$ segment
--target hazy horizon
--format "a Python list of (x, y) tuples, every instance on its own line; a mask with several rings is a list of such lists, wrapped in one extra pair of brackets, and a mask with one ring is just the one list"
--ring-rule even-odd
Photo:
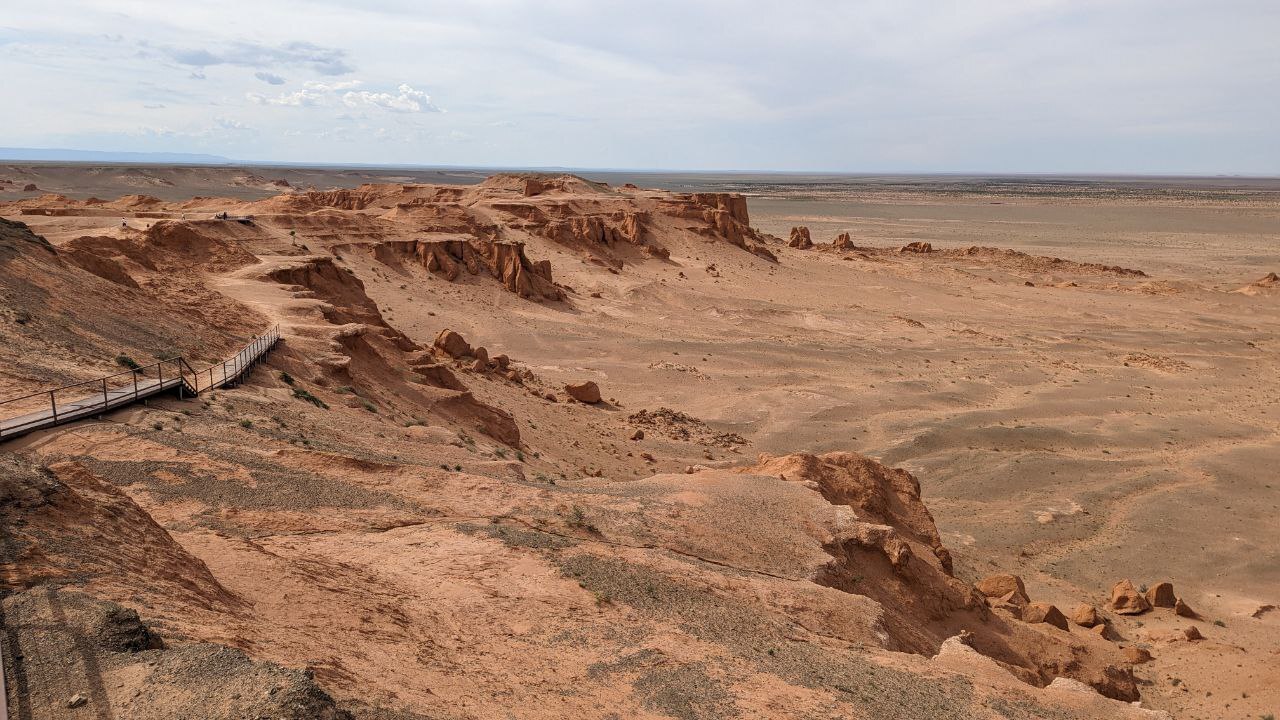
[(0, 69), (21, 107), (0, 132), (0, 146), (217, 155), (247, 163), (441, 167), (599, 168), (695, 172), (917, 173), (1201, 176), (1280, 175), (1280, 96), (1267, 90), (1280, 86), (1280, 4), (1245, 0), (1220, 3), (972, 0), (905, 8), (895, 3), (799, 3), (783, 8), (759, 2), (606, 6), (572, 0), (530, 4), (500, 0), (462, 5), (381, 0), (354, 8), (336, 2), (228, 2), (215, 7), (166, 7), (162, 14), (146, 3), (72, 0), (55, 9), (13, 7), (0, 22)]

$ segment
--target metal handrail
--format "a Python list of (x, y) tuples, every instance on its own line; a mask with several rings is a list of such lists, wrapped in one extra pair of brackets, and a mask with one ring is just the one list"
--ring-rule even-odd
[[(38, 408), (6, 419), (20, 418), (30, 415), (36, 416), (31, 420), (6, 429), (1, 422), (7, 418), (0, 416), (0, 438), (10, 437), (43, 427), (59, 424), (69, 415), (84, 416), (96, 409), (107, 410), (146, 397), (141, 394), (144, 389), (147, 396), (165, 390), (170, 386), (186, 387), (194, 395), (235, 381), (280, 339), (279, 324), (267, 329), (263, 334), (255, 336), (230, 359), (221, 363), (221, 378), (215, 379), (214, 369), (217, 365), (210, 365), (205, 370), (197, 371), (181, 356), (159, 360), (155, 363), (97, 378), (66, 385), (0, 401), (0, 407), (42, 396), (48, 397), (48, 415)], [(101, 387), (101, 395), (83, 396), (64, 402), (61, 411), (57, 399), (58, 393), (85, 386)], [(153, 370), (156, 379), (151, 384), (139, 384), (139, 377)], [(113, 391), (108, 382), (128, 375), (132, 382), (120, 384)], [(166, 382), (164, 374), (164, 366), (171, 363), (176, 370)], [(209, 380), (202, 387), (200, 379), (207, 372)], [(228, 371), (229, 363), (234, 369)]]

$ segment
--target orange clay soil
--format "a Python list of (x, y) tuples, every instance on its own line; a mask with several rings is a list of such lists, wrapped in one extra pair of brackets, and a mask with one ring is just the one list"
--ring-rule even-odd
[[(131, 193), (114, 201), (45, 194), (0, 203), (0, 392), (5, 398), (114, 371), (119, 354), (141, 361), (172, 353), (211, 363), (268, 324), (280, 323), (285, 339), (244, 385), (184, 401), (168, 397), (7, 443), (0, 505), (10, 698), (36, 717), (64, 717), (70, 703), (115, 716), (448, 717), (1161, 717), (1251, 717), (1276, 709), (1277, 581), (1274, 467), (1280, 310), (1266, 266), (1243, 270), (1240, 258), (1204, 270), (1142, 253), (1139, 241), (1072, 255), (1072, 226), (1057, 214), (1082, 204), (1009, 198), (1022, 221), (1039, 223), (1036, 242), (968, 242), (986, 226), (1011, 233), (971, 198), (804, 199), (771, 196), (768, 215), (753, 217), (742, 194), (619, 188), (570, 176), (498, 175), (471, 186), (386, 183), (254, 197), (159, 199)], [(1167, 579), (1193, 617), (1162, 606), (1129, 616), (1111, 606), (1113, 584), (1126, 577), (1152, 586)], [(1087, 231), (1123, 240), (1141, 234), (1106, 214), (1136, 204), (1126, 195)], [(1245, 238), (1239, 256), (1267, 257), (1265, 234)], [(1264, 202), (1240, 212), (1275, 213)]]

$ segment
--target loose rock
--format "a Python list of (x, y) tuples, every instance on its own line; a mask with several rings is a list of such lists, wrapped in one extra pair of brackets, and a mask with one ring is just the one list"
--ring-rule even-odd
[(1150, 610), (1151, 606), (1145, 597), (1137, 591), (1130, 580), (1126, 579), (1117, 583), (1113, 588), (1111, 602), (1112, 610), (1118, 614), (1125, 615), (1136, 615)]
[(582, 403), (593, 404), (601, 402), (602, 398), (598, 385), (593, 381), (586, 381), (578, 384), (566, 384), (564, 388), (567, 394), (574, 399)]
[(1180, 598), (1176, 598), (1173, 608), (1176, 615), (1189, 618), (1198, 619), (1199, 615)]
[(1029, 623), (1046, 623), (1064, 630), (1069, 630), (1067, 619), (1063, 613), (1051, 603), (1035, 602), (1027, 605), (1022, 611), (1022, 621)]
[(1128, 662), (1135, 665), (1148, 662), (1153, 659), (1151, 654), (1148, 650), (1134, 646), (1130, 646), (1123, 649), (1123, 652)]
[(1088, 628), (1093, 628), (1100, 624), (1102, 620), (1098, 611), (1093, 605), (1087, 604), (1080, 604), (1073, 613), (1072, 620), (1078, 625)]
[(1012, 593), (1012, 597), (1007, 601), (1017, 605), (1026, 605), (1029, 601), (1023, 582), (1019, 576), (1008, 574), (1000, 574), (983, 578), (975, 586), (978, 591), (988, 598), (1004, 598)]
[(446, 328), (439, 333), (434, 342), (434, 346), (454, 358), (459, 358), (467, 356), (471, 354), (471, 348), (469, 344), (459, 333)]
[(1172, 584), (1168, 582), (1161, 582), (1149, 588), (1145, 595), (1147, 601), (1153, 607), (1166, 607), (1170, 608), (1174, 607), (1176, 600)]

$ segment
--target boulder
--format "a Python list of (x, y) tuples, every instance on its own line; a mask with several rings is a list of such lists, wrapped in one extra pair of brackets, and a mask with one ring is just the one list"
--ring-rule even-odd
[(1183, 629), (1182, 633), (1187, 640), (1190, 641), (1202, 640), (1204, 637), (1199, 630), (1197, 626), (1192, 625)]
[(898, 251), (901, 253), (927, 253), (934, 252), (930, 242), (915, 241), (904, 246)]
[(1146, 601), (1153, 607), (1166, 607), (1170, 608), (1174, 607), (1176, 600), (1172, 584), (1168, 582), (1162, 582), (1156, 584), (1148, 589), (1145, 594)]
[(472, 351), (472, 355), (476, 358), (477, 362), (483, 365), (487, 365), (489, 361), (488, 351), (483, 347), (477, 347)]
[(1135, 646), (1130, 646), (1123, 649), (1124, 656), (1129, 663), (1135, 665), (1148, 662), (1153, 659), (1151, 654), (1148, 650)]
[(637, 429), (629, 438), (634, 441), (638, 441), (644, 439), (645, 435), (644, 431), (641, 429)]
[(799, 249), (811, 249), (813, 246), (809, 229), (805, 226), (798, 226), (791, 229), (788, 246)]
[(23, 188), (23, 192), (36, 192), (40, 189), (33, 183), (27, 183)]
[(454, 358), (459, 358), (467, 356), (471, 354), (471, 348), (469, 344), (459, 333), (446, 328), (439, 333), (434, 342), (434, 346)]
[(1150, 610), (1151, 606), (1147, 600), (1133, 585), (1130, 580), (1126, 579), (1116, 583), (1112, 590), (1111, 605), (1112, 610), (1118, 614), (1125, 615), (1136, 615)]
[(1174, 601), (1173, 609), (1176, 615), (1194, 619), (1199, 619), (1199, 615), (1191, 608), (1179, 597)]
[(1029, 601), (1023, 582), (1019, 576), (1008, 574), (1000, 574), (985, 577), (974, 586), (983, 595), (989, 598), (999, 598), (1003, 601), (1006, 596), (1012, 596), (1006, 601), (1016, 605), (1026, 605)]
[(1068, 622), (1064, 614), (1052, 604), (1040, 602), (1035, 602), (1027, 604), (1022, 613), (1022, 621), (1029, 623), (1046, 623), (1064, 630), (1068, 630)]
[(852, 250), (856, 249), (856, 245), (852, 242), (850, 234), (847, 232), (843, 232), (838, 235), (832, 244), (835, 249), (842, 250)]
[(1092, 628), (1102, 623), (1102, 619), (1097, 609), (1093, 605), (1087, 604), (1080, 604), (1073, 613), (1072, 619), (1077, 625), (1088, 628)]
[(496, 365), (498, 369), (505, 372), (509, 369), (510, 363), (509, 357), (505, 354), (498, 354), (491, 358)]
[(574, 384), (566, 384), (564, 388), (567, 394), (575, 400), (582, 403), (593, 404), (601, 402), (602, 398), (598, 385), (593, 381), (585, 381), (585, 382)]

